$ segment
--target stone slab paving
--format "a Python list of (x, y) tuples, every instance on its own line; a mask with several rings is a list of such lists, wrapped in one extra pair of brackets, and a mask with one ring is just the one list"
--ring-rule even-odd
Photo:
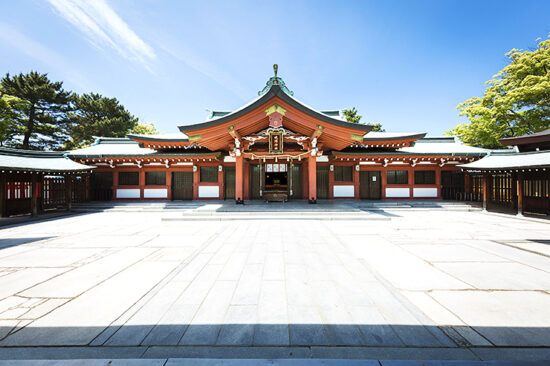
[[(321, 359), (502, 360), (550, 360), (550, 258), (543, 247), (550, 237), (550, 223), (472, 212), (402, 211), (385, 213), (391, 220), (380, 221), (270, 220), (194, 221), (162, 222), (163, 212), (106, 212), (75, 215), (0, 229), (0, 359), (44, 358), (131, 359), (165, 360), (161, 364), (238, 364), (234, 363), (203, 363), (209, 358), (281, 359), (294, 358)], [(204, 359), (184, 363), (177, 357)]]

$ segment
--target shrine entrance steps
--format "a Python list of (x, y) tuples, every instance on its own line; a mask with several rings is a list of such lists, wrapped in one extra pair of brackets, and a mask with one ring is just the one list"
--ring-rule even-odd
[(399, 215), (398, 211), (407, 210), (441, 210), (464, 211), (480, 211), (479, 207), (462, 202), (415, 200), (396, 200), (374, 201), (346, 200), (321, 200), (316, 204), (312, 205), (305, 201), (293, 201), (282, 203), (268, 203), (258, 200), (248, 201), (243, 205), (237, 205), (232, 201), (130, 201), (92, 202), (74, 205), (72, 210), (76, 212), (162, 212), (166, 214), (162, 217), (162, 221), (215, 221), (238, 220), (388, 220)]

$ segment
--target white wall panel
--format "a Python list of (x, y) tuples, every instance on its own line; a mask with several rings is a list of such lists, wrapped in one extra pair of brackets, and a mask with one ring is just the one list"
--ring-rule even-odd
[(386, 198), (406, 198), (410, 197), (410, 192), (409, 188), (386, 188)]
[(144, 189), (144, 198), (168, 198), (168, 190), (165, 188), (159, 189), (161, 188), (157, 189)]
[(437, 188), (413, 188), (413, 197), (420, 198), (433, 198), (437, 197)]
[(140, 189), (117, 189), (116, 192), (116, 198), (128, 198), (139, 199), (140, 197)]
[(219, 186), (215, 185), (217, 186), (199, 186), (198, 191), (198, 197), (201, 198), (219, 198)]
[(352, 185), (334, 185), (333, 188), (333, 194), (335, 198), (340, 197), (348, 197), (353, 198), (354, 196), (354, 186)]

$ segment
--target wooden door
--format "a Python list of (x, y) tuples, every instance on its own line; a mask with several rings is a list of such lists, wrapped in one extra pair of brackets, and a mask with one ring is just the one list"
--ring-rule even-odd
[(172, 172), (172, 200), (193, 200), (193, 172)]
[(376, 200), (381, 199), (381, 171), (360, 171), (360, 199), (367, 199)]
[(290, 195), (290, 198), (295, 199), (302, 199), (302, 166), (300, 165), (292, 165), (289, 172), (291, 185), (290, 186), (292, 190), (292, 195)]
[(263, 171), (263, 166), (258, 164), (250, 165), (250, 199), (262, 199), (260, 192), (262, 188), (264, 176)]
[(113, 184), (113, 172), (92, 172), (91, 178), (92, 200), (99, 201), (108, 201), (112, 200), (113, 194), (112, 188)]
[(224, 199), (235, 199), (235, 190), (236, 182), (235, 184), (236, 179), (236, 175), (235, 167), (225, 167), (224, 170)]
[(441, 171), (441, 194), (443, 199), (450, 200), (455, 200), (459, 198), (463, 194), (465, 190), (464, 179), (464, 173), (460, 171)]
[(318, 166), (316, 174), (317, 198), (319, 199), (329, 199), (329, 166)]

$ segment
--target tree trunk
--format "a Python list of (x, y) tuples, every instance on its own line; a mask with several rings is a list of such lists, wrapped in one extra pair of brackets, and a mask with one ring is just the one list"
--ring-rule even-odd
[(25, 149), (29, 149), (29, 144), (30, 138), (32, 134), (34, 125), (35, 110), (35, 106), (33, 103), (30, 108), (29, 119), (27, 123), (27, 128), (24, 134), (23, 146), (21, 146)]

